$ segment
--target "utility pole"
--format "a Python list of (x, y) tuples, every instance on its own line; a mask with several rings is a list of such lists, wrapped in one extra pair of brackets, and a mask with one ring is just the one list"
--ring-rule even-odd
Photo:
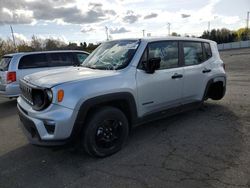
[(109, 41), (109, 37), (108, 28), (109, 27), (105, 26), (105, 30), (107, 39), (105, 40)]
[(250, 11), (248, 11), (247, 14), (247, 23), (246, 27), (247, 39), (249, 39), (249, 17)]
[(10, 25), (11, 32), (13, 40), (13, 42), (16, 52), (18, 51), (17, 48), (15, 40), (15, 36), (14, 35), (12, 26)]
[(208, 21), (208, 32), (210, 32), (210, 21)]
[(170, 36), (170, 31), (171, 23), (168, 22), (167, 24), (168, 26), (168, 36)]
[(249, 17), (250, 11), (248, 11), (247, 14), (247, 24), (246, 27), (248, 31), (249, 25)]
[(143, 34), (143, 37), (145, 37), (145, 29), (142, 30)]

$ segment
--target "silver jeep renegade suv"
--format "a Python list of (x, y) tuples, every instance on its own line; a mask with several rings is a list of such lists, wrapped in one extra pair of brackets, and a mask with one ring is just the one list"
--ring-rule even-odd
[(78, 67), (74, 67), (57, 70), (46, 71), (26, 76), (19, 82), (22, 94), (18, 99), (18, 105), (20, 120), (20, 124), (31, 143), (41, 145), (53, 145), (62, 144), (76, 138), (87, 153), (99, 157), (105, 157), (118, 151), (124, 146), (131, 128), (142, 123), (164, 117), (198, 106), (206, 99), (220, 100), (224, 96), (226, 88), (226, 76), (223, 63), (218, 52), (216, 43), (208, 40), (176, 37), (178, 38), (157, 38), (116, 40), (103, 43)]

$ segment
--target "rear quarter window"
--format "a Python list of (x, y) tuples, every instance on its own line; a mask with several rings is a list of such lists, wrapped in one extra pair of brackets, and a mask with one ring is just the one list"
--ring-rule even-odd
[(207, 60), (212, 57), (212, 53), (210, 44), (208, 43), (203, 43), (204, 49), (204, 57), (205, 55), (204, 59)]
[(13, 57), (4, 56), (0, 61), (0, 71), (8, 71), (9, 64), (12, 58)]
[(50, 57), (50, 61), (49, 66), (52, 67), (67, 66), (73, 66), (74, 62), (73, 54), (71, 53), (50, 53), (49, 56)]
[(26, 55), (21, 58), (19, 64), (18, 68), (21, 69), (39, 68), (47, 67), (48, 65), (48, 60), (46, 54), (33, 54), (31, 55)]

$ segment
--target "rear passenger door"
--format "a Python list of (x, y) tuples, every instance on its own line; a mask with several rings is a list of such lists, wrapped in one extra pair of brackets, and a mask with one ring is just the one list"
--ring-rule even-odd
[(48, 69), (54, 69), (63, 68), (75, 65), (77, 64), (77, 62), (76, 58), (73, 53), (68, 52), (62, 53), (63, 52), (59, 52), (57, 53), (48, 53), (49, 62), (48, 67)]
[(27, 75), (41, 71), (47, 70), (48, 68), (48, 59), (46, 54), (44, 53), (40, 53), (42, 54), (32, 54), (23, 56), (20, 60), (18, 66), (17, 77), (17, 81)]
[[(211, 50), (209, 44), (209, 43), (200, 42), (196, 41), (183, 41), (181, 44), (182, 48), (184, 72), (184, 77), (183, 98), (183, 104), (185, 104), (202, 100), (204, 92), (206, 86), (207, 78), (206, 78), (210, 73), (211, 71), (210, 66)], [(206, 48), (205, 46), (206, 43)]]

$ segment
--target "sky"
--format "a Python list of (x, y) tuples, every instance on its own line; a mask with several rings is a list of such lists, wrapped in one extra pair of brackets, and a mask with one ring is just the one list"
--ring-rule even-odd
[(19, 40), (30, 41), (32, 34), (43, 39), (48, 38), (59, 39), (67, 43), (70, 42), (90, 42), (94, 43), (106, 40), (106, 26), (111, 39), (142, 37), (145, 29), (145, 36), (149, 35), (154, 36), (167, 36), (168, 32), (168, 23), (170, 23), (170, 33), (175, 32), (182, 35), (193, 35), (197, 36), (201, 35), (203, 31), (208, 29), (208, 22), (210, 22), (210, 28), (227, 28), (233, 30), (246, 26), (246, 22), (247, 12), (250, 11), (250, 0), (98, 0), (19, 0), (0, 0), (0, 37), (5, 39), (11, 37), (10, 28), (11, 24), (13, 28), (15, 37)]

